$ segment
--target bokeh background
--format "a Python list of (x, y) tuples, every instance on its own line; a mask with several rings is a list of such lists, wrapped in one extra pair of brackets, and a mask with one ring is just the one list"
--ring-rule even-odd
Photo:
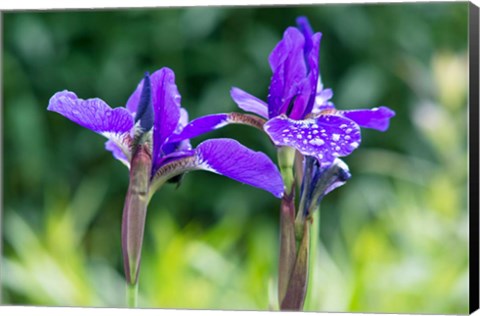
[[(193, 118), (206, 114), (237, 110), (228, 93), (235, 85), (265, 100), (271, 72), (266, 61), (269, 53), (298, 15), (307, 15), (314, 29), (323, 33), (320, 61), (323, 83), (334, 90), (334, 101), (339, 109), (362, 108), (387, 105), (398, 113), (385, 133), (364, 129), (362, 146), (346, 159), (353, 177), (346, 185), (328, 195), (322, 203), (320, 247), (314, 277), (314, 299), (306, 306), (306, 310), (407, 313), (468, 313), (467, 126), (467, 31), (468, 3), (422, 3), (414, 4), (326, 5), (279, 7), (228, 7), (30, 12), (3, 13), (3, 198), (1, 279), (3, 304), (78, 306), (125, 306), (120, 231), (123, 202), (128, 183), (128, 170), (104, 149), (105, 139), (46, 109), (50, 97), (56, 92), (67, 88), (83, 98), (100, 97), (113, 107), (123, 106), (144, 73), (168, 66), (175, 71), (183, 105)], [(180, 186), (167, 185), (156, 194), (149, 207), (139, 288), (140, 307), (267, 310), (276, 308), (276, 281), (278, 249), (278, 200), (269, 194), (211, 173), (196, 172), (186, 175)], [(209, 137), (231, 137), (276, 159), (275, 150), (266, 136), (247, 126), (230, 126), (194, 140), (194, 145)]]

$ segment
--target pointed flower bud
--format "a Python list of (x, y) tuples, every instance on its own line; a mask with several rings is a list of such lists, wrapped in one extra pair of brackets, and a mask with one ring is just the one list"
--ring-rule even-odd
[(153, 128), (154, 116), (152, 101), (151, 88), (151, 84), (150, 77), (148, 72), (146, 72), (143, 82), (143, 86), (138, 106), (138, 109), (134, 119), (136, 124), (140, 120), (140, 126), (144, 132), (146, 132)]
[(343, 185), (351, 176), (348, 166), (340, 159), (335, 159), (333, 163), (327, 166), (321, 167), (320, 163), (315, 159), (311, 157), (306, 157), (304, 179), (302, 185), (302, 196), (301, 207), (297, 219), (301, 216), (302, 222), (311, 215), (313, 211), (317, 208), (320, 202), (324, 196), (336, 188)]

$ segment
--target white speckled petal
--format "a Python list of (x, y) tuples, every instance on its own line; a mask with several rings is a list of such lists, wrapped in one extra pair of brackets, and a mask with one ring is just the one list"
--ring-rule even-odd
[(282, 116), (271, 119), (264, 125), (264, 129), (269, 135), (273, 142), (278, 146), (287, 146), (295, 148), (304, 155), (316, 157), (321, 164), (329, 164), (333, 162), (336, 157), (347, 156), (358, 147), (361, 141), (360, 129), (358, 125), (349, 119), (340, 116), (332, 115), (323, 115), (315, 119), (295, 120)]

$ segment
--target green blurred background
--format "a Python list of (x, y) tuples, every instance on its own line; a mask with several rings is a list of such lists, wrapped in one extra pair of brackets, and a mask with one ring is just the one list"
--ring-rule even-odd
[[(315, 31), (323, 32), (320, 56), (323, 84), (334, 89), (334, 101), (339, 109), (362, 108), (386, 105), (397, 112), (387, 133), (364, 129), (362, 146), (346, 159), (353, 177), (345, 186), (329, 194), (322, 203), (320, 248), (315, 273), (314, 296), (306, 310), (405, 313), (468, 313), (467, 125), (467, 31), (468, 3), (426, 3), (422, 4), (333, 5), (277, 7), (227, 7), (29, 12), (3, 13), (3, 205), (2, 304), (81, 306), (125, 306), (120, 236), (121, 213), (128, 182), (128, 170), (104, 149), (105, 139), (46, 109), (50, 96), (63, 89), (75, 91), (80, 98), (100, 97), (113, 107), (123, 106), (144, 73), (168, 66), (175, 71), (182, 102), (193, 118), (206, 114), (238, 110), (229, 96), (229, 89), (235, 85), (265, 100), (271, 72), (266, 61), (269, 53), (298, 15), (307, 15)], [(276, 287), (279, 201), (269, 194), (211, 173), (195, 172), (187, 175), (179, 188), (169, 184), (155, 195), (149, 207), (139, 288), (140, 307), (267, 310), (276, 308)], [(230, 126), (194, 140), (193, 145), (209, 137), (231, 137), (276, 159), (273, 147), (266, 136), (246, 126)]]

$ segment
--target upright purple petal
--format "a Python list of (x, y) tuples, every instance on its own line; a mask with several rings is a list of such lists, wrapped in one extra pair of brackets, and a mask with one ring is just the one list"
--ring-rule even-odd
[(279, 198), (283, 196), (284, 188), (282, 178), (276, 166), (265, 154), (251, 150), (232, 139), (211, 139), (202, 143), (196, 148), (198, 169), (206, 170), (223, 175), (235, 180), (267, 191)]
[(268, 112), (270, 118), (286, 113), (291, 101), (299, 92), (299, 86), (306, 76), (307, 68), (304, 58), (303, 49), (305, 41), (302, 33), (297, 28), (289, 27), (284, 33), (284, 37), (277, 45), (269, 56), (269, 60), (273, 73), (269, 89), (268, 100)]
[(330, 164), (336, 157), (349, 155), (355, 149), (359, 146), (361, 140), (360, 129), (358, 125), (349, 119), (340, 116), (332, 115), (323, 115), (317, 118), (296, 121), (285, 117), (277, 117), (270, 120), (263, 126), (276, 146), (289, 146), (295, 148), (304, 155), (316, 157), (321, 164)]
[(375, 129), (381, 131), (386, 131), (389, 126), (390, 118), (394, 116), (395, 112), (384, 106), (379, 107), (371, 109), (351, 110), (341, 111), (341, 114), (357, 123), (360, 127)]
[(48, 110), (56, 112), (76, 123), (95, 132), (99, 133), (109, 138), (116, 134), (121, 134), (130, 132), (134, 124), (133, 116), (124, 108), (118, 108), (112, 109), (102, 100), (97, 98), (84, 100), (77, 97), (75, 93), (66, 90), (61, 92), (57, 92), (49, 101)]
[(304, 47), (305, 59), (309, 58), (307, 57), (313, 45), (312, 40), (313, 32), (309, 22), (307, 18), (303, 16), (301, 16), (296, 19), (296, 20), (298, 27), (303, 34), (305, 38), (305, 43)]
[(268, 118), (268, 107), (267, 103), (244, 91), (238, 88), (233, 87), (230, 92), (232, 98), (239, 107), (245, 111), (254, 113), (264, 118)]
[(180, 104), (181, 98), (176, 85), (174, 72), (168, 68), (162, 68), (151, 75), (150, 79), (152, 86), (152, 97), (154, 113), (153, 148), (153, 161), (157, 161), (162, 154), (161, 149), (166, 140), (170, 137), (177, 127), (180, 119)]
[(143, 88), (143, 79), (142, 79), (136, 88), (127, 101), (126, 106), (125, 106), (127, 110), (131, 112), (132, 114), (136, 114), (140, 100), (141, 95)]
[[(298, 104), (298, 106), (296, 102), (294, 109), (298, 113), (298, 118), (303, 118), (311, 112), (314, 105), (319, 77), (319, 58), (320, 42), (322, 37), (322, 33), (315, 33), (311, 38), (311, 47), (306, 57), (306, 61), (308, 69), (307, 82), (309, 83), (305, 86), (308, 88), (307, 90), (303, 89), (302, 94), (306, 95), (307, 100), (303, 103)], [(296, 119), (297, 115), (295, 112), (295, 117), (292, 112), (291, 117)]]

